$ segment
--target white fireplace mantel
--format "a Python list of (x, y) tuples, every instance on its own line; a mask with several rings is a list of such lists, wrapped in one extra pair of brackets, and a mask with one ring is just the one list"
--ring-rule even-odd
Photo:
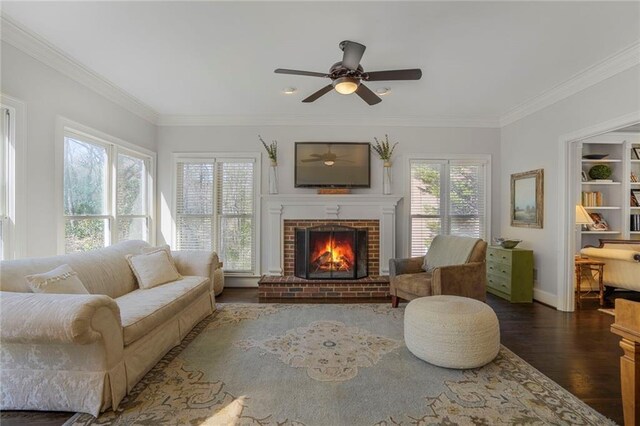
[(395, 257), (396, 206), (402, 198), (397, 196), (361, 194), (351, 195), (338, 195), (296, 194), (294, 195), (268, 195), (262, 196), (263, 203), (266, 204), (268, 235), (268, 240), (262, 248), (267, 250), (267, 275), (281, 276), (283, 272), (283, 223), (285, 219), (320, 220), (334, 219), (339, 220), (379, 220), (380, 226), (380, 275), (388, 275), (389, 259)]

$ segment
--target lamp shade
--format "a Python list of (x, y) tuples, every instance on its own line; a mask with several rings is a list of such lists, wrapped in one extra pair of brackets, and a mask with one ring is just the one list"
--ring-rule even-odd
[(576, 205), (576, 224), (579, 225), (593, 224), (594, 222), (588, 213), (582, 205)]

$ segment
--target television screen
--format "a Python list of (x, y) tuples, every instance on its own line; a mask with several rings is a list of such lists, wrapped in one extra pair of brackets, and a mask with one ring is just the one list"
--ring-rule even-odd
[(322, 142), (295, 142), (295, 187), (317, 187), (370, 188), (370, 143)]

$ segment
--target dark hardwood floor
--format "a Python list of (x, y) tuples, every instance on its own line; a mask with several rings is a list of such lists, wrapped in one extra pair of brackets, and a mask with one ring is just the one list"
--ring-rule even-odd
[[(619, 372), (619, 359), (621, 352), (618, 345), (619, 338), (608, 331), (615, 317), (597, 311), (597, 301), (585, 301), (582, 310), (571, 313), (563, 313), (540, 303), (522, 304), (513, 304), (488, 294), (488, 304), (495, 310), (500, 322), (502, 344), (550, 378), (598, 411), (618, 423), (623, 424)], [(70, 417), (71, 413), (0, 412), (0, 422), (3, 426), (25, 425), (60, 426)], [(259, 303), (257, 288), (228, 288), (216, 300), (221, 303)], [(338, 303), (391, 302), (378, 299), (362, 300), (293, 300), (287, 299), (282, 301), (288, 303)], [(618, 292), (607, 303), (608, 308), (613, 306), (613, 298), (622, 297), (640, 301), (640, 293)]]

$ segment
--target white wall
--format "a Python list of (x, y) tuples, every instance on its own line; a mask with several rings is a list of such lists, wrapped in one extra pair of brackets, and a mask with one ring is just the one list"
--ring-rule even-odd
[[(501, 133), (501, 187), (499, 208), (501, 212), (501, 235), (524, 240), (520, 247), (533, 249), (537, 276), (534, 293), (534, 298), (549, 304), (556, 305), (559, 249), (557, 235), (560, 217), (557, 213), (560, 203), (564, 200), (559, 200), (556, 189), (559, 175), (564, 169), (565, 165), (558, 162), (559, 149), (559, 138), (564, 135), (608, 121), (640, 110), (640, 66), (636, 66), (527, 117), (502, 128)], [(531, 229), (511, 227), (509, 214), (510, 204), (510, 174), (543, 168), (545, 173), (544, 222), (544, 229)]]
[[(219, 151), (262, 152), (262, 194), (268, 193), (268, 181), (267, 177), (269, 162), (257, 137), (259, 133), (268, 142), (274, 139), (278, 141), (279, 194), (315, 193), (314, 189), (294, 189), (294, 141), (326, 141), (373, 142), (373, 136), (380, 138), (387, 132), (391, 141), (398, 141), (399, 145), (394, 153), (393, 178), (394, 194), (404, 196), (404, 183), (406, 176), (404, 157), (408, 154), (440, 155), (447, 154), (490, 154), (492, 158), (493, 206), (492, 229), (499, 229), (500, 219), (499, 198), (500, 154), (499, 129), (475, 128), (368, 127), (358, 126), (206, 126), (190, 127), (169, 126), (158, 128), (158, 170), (162, 171), (158, 177), (160, 226), (157, 243), (164, 241), (171, 243), (172, 220), (170, 210), (173, 202), (171, 152), (214, 152)], [(408, 212), (402, 203), (398, 210), (399, 217), (397, 233), (397, 252), (401, 257), (408, 254), (407, 224)], [(372, 154), (371, 189), (353, 189), (354, 193), (382, 194), (382, 163)], [(266, 251), (262, 250), (262, 269), (266, 268)], [(261, 240), (266, 238), (267, 230), (263, 221)]]
[(26, 165), (27, 189), (26, 194), (27, 226), (26, 257), (43, 256), (56, 254), (55, 199), (56, 195), (54, 190), (55, 174), (54, 154), (56, 118), (61, 116), (134, 144), (156, 151), (156, 127), (91, 90), (29, 56), (9, 44), (2, 42), (1, 49), (1, 92), (22, 101), (26, 104), (26, 130), (27, 142)]

